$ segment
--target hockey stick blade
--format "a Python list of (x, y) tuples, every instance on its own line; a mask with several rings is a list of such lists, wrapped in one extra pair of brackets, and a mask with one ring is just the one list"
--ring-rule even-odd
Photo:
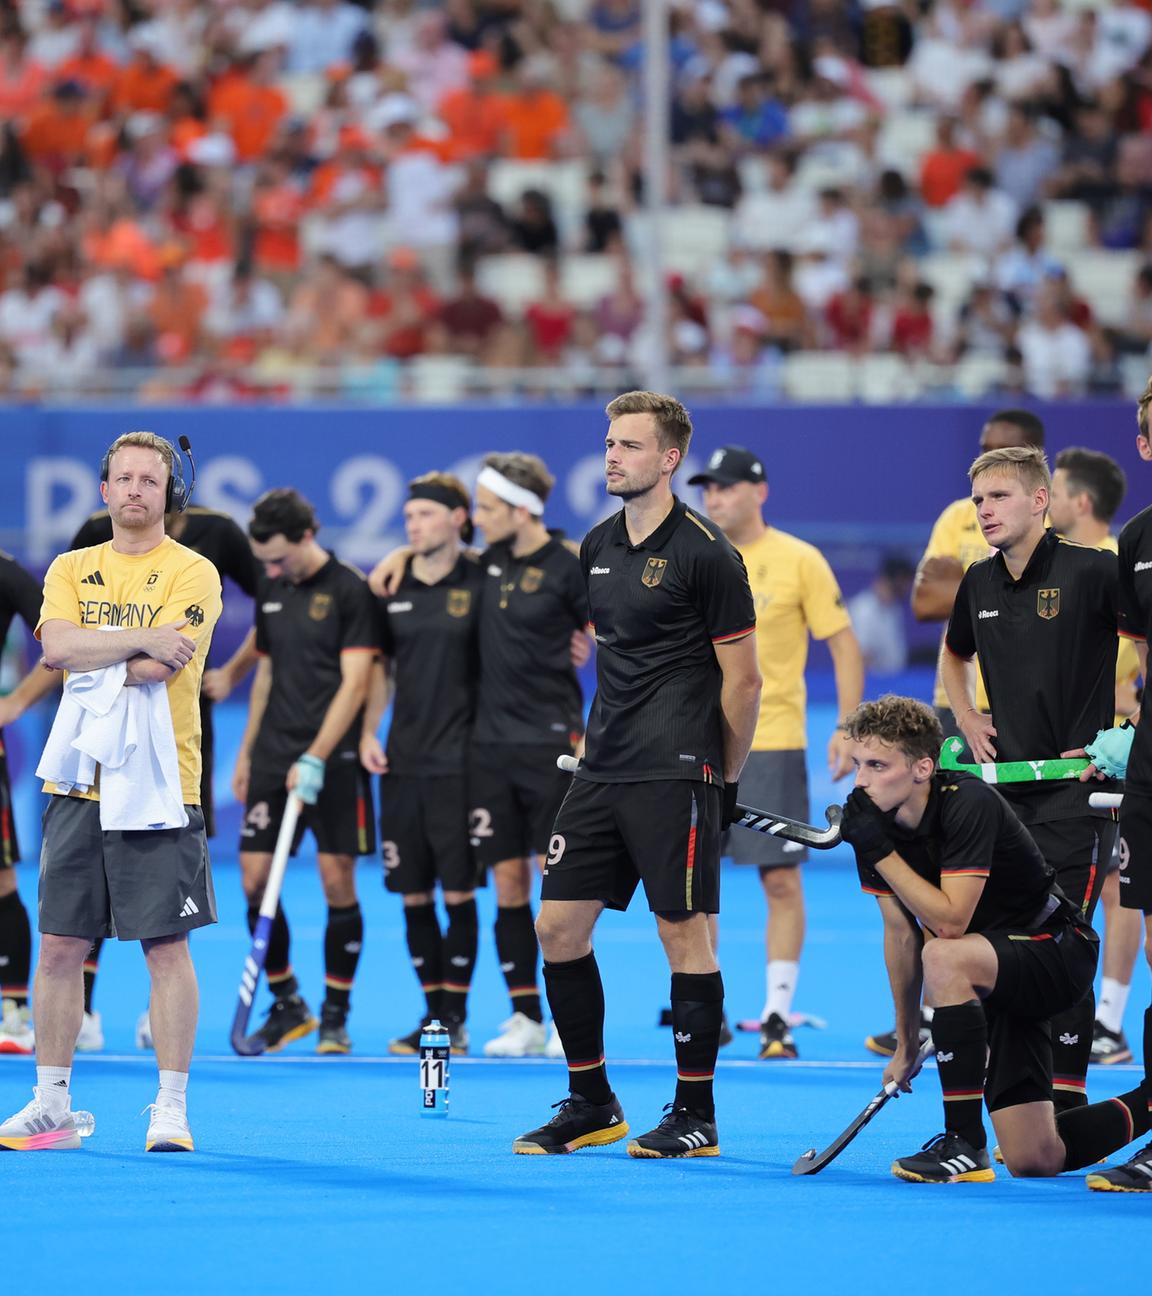
[(1090, 762), (1084, 758), (1054, 758), (1009, 762), (963, 763), (958, 758), (966, 746), (961, 738), (949, 738), (942, 746), (939, 757), (940, 769), (970, 773), (991, 784), (999, 784), (1070, 779), (1078, 779)]
[[(794, 1176), (817, 1174), (838, 1157), (841, 1153), (890, 1100), (899, 1096), (899, 1089), (895, 1082), (891, 1082), (876, 1094), (839, 1136), (822, 1151), (818, 1153), (814, 1147), (800, 1156), (791, 1168)], [(921, 1067), (933, 1051), (933, 1045), (930, 1039), (921, 1046), (917, 1060)]]
[(843, 813), (839, 806), (828, 806), (824, 813), (829, 826), (825, 829), (770, 812), (738, 804), (736, 810), (739, 817), (733, 821), (733, 826), (739, 826), (753, 831), (775, 836), (819, 850), (831, 849), (841, 842), (840, 825)]
[(256, 1035), (248, 1035), (247, 1030), (252, 1007), (266, 959), (270, 933), (278, 906), (284, 877), (302, 804), (293, 792), (288, 797), (282, 822), (280, 827), (249, 953), (246, 957), (238, 989), (237, 1003), (230, 1033), (230, 1045), (239, 1056), (248, 1057), (258, 1056), (265, 1051), (264, 1041)]

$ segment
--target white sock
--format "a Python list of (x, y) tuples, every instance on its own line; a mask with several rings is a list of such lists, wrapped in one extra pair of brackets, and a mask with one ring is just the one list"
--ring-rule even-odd
[(50, 1114), (60, 1115), (68, 1112), (70, 1108), (70, 1087), (71, 1067), (51, 1067), (38, 1065), (36, 1069), (37, 1075), (37, 1088), (42, 1104)]
[(190, 1073), (159, 1069), (159, 1091), (157, 1099), (157, 1105), (172, 1107), (186, 1113), (186, 1092)]
[(1120, 1033), (1130, 989), (1130, 985), (1126, 985), (1112, 978), (1104, 977), (1101, 983), (1101, 989), (1096, 1008), (1096, 1018), (1105, 1028), (1114, 1033)]
[(764, 1022), (775, 1012), (788, 1024), (799, 974), (799, 963), (795, 961), (777, 960), (769, 960), (767, 964), (766, 978), (767, 996), (762, 1018)]

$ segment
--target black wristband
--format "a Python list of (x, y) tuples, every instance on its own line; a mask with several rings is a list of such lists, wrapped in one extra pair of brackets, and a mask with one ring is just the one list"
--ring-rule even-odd
[(726, 830), (740, 817), (737, 809), (738, 799), (738, 781), (727, 781), (723, 789), (721, 820), (721, 831)]

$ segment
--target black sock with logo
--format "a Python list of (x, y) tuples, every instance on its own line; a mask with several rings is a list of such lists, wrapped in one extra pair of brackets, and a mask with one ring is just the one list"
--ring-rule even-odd
[(346, 907), (329, 907), (324, 944), (325, 968), (325, 1004), (347, 1014), (350, 1004), (350, 996), (362, 948), (364, 928), (360, 905), (354, 904)]
[(444, 937), (442, 1010), (446, 1019), (465, 1021), (467, 1013), (467, 1003), (478, 950), (478, 914), (475, 898), (452, 904), (445, 904), (448, 921)]
[(495, 944), (502, 971), (506, 981), (513, 1011), (522, 1013), (533, 1021), (543, 1022), (543, 1015), (537, 978), (538, 948), (531, 906), (527, 905), (497, 909), (495, 928)]
[(406, 938), (411, 964), (417, 976), (426, 1000), (426, 1015), (430, 1018), (440, 1018), (443, 986), (443, 941), (436, 908), (432, 902), (404, 907)]
[(551, 1013), (565, 1051), (568, 1066), (570, 1091), (597, 1105), (611, 1103), (613, 1094), (607, 1079), (603, 1039), (605, 1003), (602, 983), (594, 951), (579, 959), (556, 963), (544, 962), (543, 975)]
[(1053, 1065), (1053, 1101), (1058, 1114), (1086, 1105), (1088, 1101), (1086, 1091), (1086, 1077), (1090, 1060), (1095, 1018), (1095, 996), (1090, 991), (1086, 998), (1069, 1010), (1054, 1017), (1051, 1022)]
[[(285, 999), (299, 993), (299, 987), (291, 964), (290, 953), (290, 930), (283, 908), (278, 906), (269, 934), (265, 965), (265, 973), (269, 988), (277, 999)], [(259, 918), (259, 905), (250, 905), (247, 914), (249, 931), (254, 934)]]
[(675, 1104), (710, 1122), (715, 1120), (714, 1091), (714, 1075), (723, 1015), (724, 988), (721, 972), (707, 974), (673, 973), (671, 977), (671, 1006), (677, 1070)]
[(945, 1130), (959, 1134), (975, 1150), (986, 1148), (986, 1134), (982, 1117), (988, 1043), (987, 1021), (982, 1004), (976, 999), (961, 1004), (936, 1008), (932, 1022), (932, 1032), (943, 1099)]
[(93, 942), (89, 952), (85, 959), (83, 966), (84, 1012), (90, 1014), (93, 1010), (92, 1006), (101, 948), (104, 942), (103, 938), (97, 938)]

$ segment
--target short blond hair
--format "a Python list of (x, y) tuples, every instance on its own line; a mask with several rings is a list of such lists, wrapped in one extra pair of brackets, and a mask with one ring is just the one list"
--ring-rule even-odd
[(899, 750), (912, 762), (927, 757), (935, 762), (944, 739), (941, 724), (932, 708), (919, 700), (899, 695), (887, 694), (876, 700), (863, 703), (845, 719), (844, 728), (849, 739), (856, 741), (872, 739)]
[(678, 448), (682, 458), (687, 454), (693, 430), (691, 419), (685, 406), (673, 397), (659, 393), (641, 390), (628, 392), (617, 397), (608, 404), (605, 411), (610, 423), (626, 414), (651, 414), (655, 420), (659, 444), (662, 449)]
[(167, 469), (169, 480), (175, 476), (175, 450), (170, 442), (157, 434), (147, 431), (131, 431), (120, 436), (112, 443), (105, 455), (102, 466), (102, 480), (108, 480), (112, 459), (117, 452), (124, 448), (135, 447), (153, 450), (160, 455)]
[(1037, 446), (1015, 446), (988, 451), (978, 456), (969, 469), (969, 477), (973, 484), (979, 475), (989, 472), (998, 472), (1016, 477), (1028, 491), (1032, 491), (1041, 488), (1051, 492), (1051, 477), (1044, 451)]
[(1152, 404), (1152, 377), (1150, 377), (1144, 391), (1138, 400), (1137, 415), (1139, 435), (1147, 441), (1152, 442), (1149, 425), (1149, 409)]

